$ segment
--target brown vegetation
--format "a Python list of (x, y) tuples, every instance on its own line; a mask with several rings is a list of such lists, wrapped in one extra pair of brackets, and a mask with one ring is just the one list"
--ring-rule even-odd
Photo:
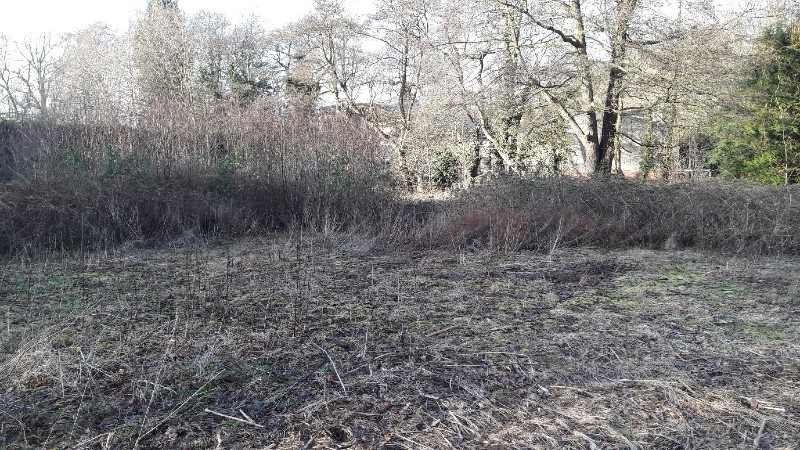
[(391, 205), (391, 175), (378, 139), (362, 122), (338, 116), (278, 115), (271, 111), (260, 111), (258, 104), (248, 111), (248, 117), (235, 117), (213, 129), (205, 122), (193, 128), (182, 122), (161, 121), (141, 128), (73, 126), (47, 122), (9, 124), (0, 147), (6, 157), (2, 172), (8, 181), (0, 186), (0, 253), (9, 254), (41, 249), (106, 249), (131, 241), (160, 245), (190, 233), (202, 238), (221, 235), (237, 236), (291, 229), (315, 230), (329, 232), (355, 229), (363, 224), (384, 221), (382, 205)]
[(444, 207), (439, 218), (430, 224), (436, 242), (449, 243), (458, 248), (487, 248), (511, 251), (525, 249), (548, 251), (560, 247), (592, 246), (608, 248), (642, 247), (647, 248), (661, 248), (670, 239), (677, 247), (750, 254), (798, 254), (800, 250), (800, 190), (796, 187), (767, 187), (750, 184), (709, 181), (675, 183), (629, 180), (566, 179), (553, 178), (526, 182), (516, 181), (485, 186), (465, 192), (451, 205)]
[[(318, 0), (314, 14), (270, 34), (254, 17), (234, 27), (220, 14), (183, 15), (175, 1), (152, 2), (125, 36), (96, 25), (57, 42), (46, 36), (12, 45), (0, 34), (0, 182), (0, 448), (40, 448), (490, 449), (515, 448), (559, 449), (796, 448), (800, 432), (799, 187), (769, 187), (712, 180), (681, 181), (676, 176), (703, 170), (707, 150), (705, 132), (746, 71), (751, 12), (732, 19), (713, 13), (713, 1), (681, 2), (678, 16), (629, 0), (603, 5), (574, 0), (564, 12), (546, 2), (376, 1), (377, 13), (362, 23), (335, 0)], [(610, 177), (634, 166), (673, 182)], [(564, 172), (595, 173), (598, 178), (557, 178)], [(641, 163), (621, 165), (622, 146)], [(431, 188), (449, 189), (438, 201)]]
[(69, 126), (50, 123), (24, 123), (5, 129), (3, 171), (11, 181), (0, 185), (0, 254), (11, 255), (47, 250), (98, 250), (128, 244), (155, 246), (195, 239), (258, 235), (279, 231), (355, 232), (403, 247), (550, 251), (560, 247), (593, 246), (612, 248), (669, 246), (746, 254), (800, 254), (800, 189), (710, 181), (674, 183), (645, 181), (549, 178), (536, 180), (504, 179), (456, 193), (449, 201), (424, 202), (399, 195), (389, 157), (372, 131), (362, 121), (335, 115), (258, 115), (257, 110), (217, 127), (225, 132), (187, 128), (181, 120), (173, 127), (122, 128)]
[[(223, 132), (170, 128), (80, 128), (50, 123), (25, 123), (8, 130), (2, 141), (7, 181), (0, 188), (0, 249), (4, 255), (0, 294), (5, 301), (5, 328), (0, 337), (0, 444), (8, 448), (180, 448), (239, 445), (243, 448), (506, 448), (533, 444), (545, 449), (618, 446), (645, 448), (760, 446), (788, 447), (798, 434), (797, 349), (790, 337), (796, 330), (797, 262), (785, 257), (768, 261), (752, 255), (799, 255), (797, 188), (714, 182), (675, 183), (611, 179), (504, 179), (456, 193), (449, 200), (423, 201), (399, 193), (380, 144), (361, 122), (337, 116), (265, 114), (257, 129), (238, 130), (238, 118), (222, 126)], [(710, 249), (710, 254), (618, 250), (632, 247)]]
[(533, 252), (370, 251), (373, 242), (353, 237), (298, 235), (290, 238), (251, 239), (219, 246), (90, 254), (81, 259), (59, 256), (3, 265), (1, 290), (7, 309), (0, 340), (0, 446), (7, 449), (52, 448), (113, 449), (117, 448), (366, 449), (636, 448), (641, 449), (712, 448), (792, 449), (800, 435), (798, 263), (788, 258), (740, 258), (691, 252), (617, 251), (572, 249), (547, 255)]

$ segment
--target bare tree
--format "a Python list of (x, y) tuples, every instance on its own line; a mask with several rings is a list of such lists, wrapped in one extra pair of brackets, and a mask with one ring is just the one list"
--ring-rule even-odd
[(430, 33), (434, 14), (438, 5), (438, 0), (375, 0), (376, 10), (364, 32), (371, 39), (380, 44), (375, 56), (381, 64), (381, 70), (371, 76), (370, 97), (373, 102), (369, 111), (365, 111), (367, 117), (396, 151), (399, 158), (399, 171), (409, 187), (416, 183), (415, 176), (409, 165), (409, 153), (426, 137), (417, 125), (418, 119), (416, 114), (426, 82), (426, 76), (435, 71)]
[(359, 76), (365, 72), (367, 64), (361, 42), (360, 25), (347, 13), (340, 0), (315, 0), (313, 13), (305, 18), (299, 25), (299, 31), (305, 34), (305, 41), (310, 52), (308, 55), (325, 89), (321, 94), (330, 96), (337, 110), (355, 114), (361, 114), (358, 99), (363, 80)]
[(312, 51), (308, 36), (296, 32), (292, 26), (273, 32), (268, 39), (270, 50), (268, 55), (271, 59), (272, 65), (276, 68), (275, 73), (276, 78), (280, 80), (279, 88), (283, 96), (290, 107), (297, 110), (309, 111), (317, 106), (322, 89), (322, 82), (312, 55)]
[(61, 48), (61, 41), (48, 34), (44, 34), (34, 38), (27, 38), (17, 45), (17, 51), (22, 60), (23, 65), (15, 71), (15, 76), (20, 83), (23, 91), (23, 96), (19, 106), (20, 111), (24, 116), (33, 114), (43, 117), (48, 116), (52, 107), (50, 103), (54, 81), (58, 75), (61, 68), (60, 52)]
[(129, 42), (126, 36), (117, 36), (103, 24), (97, 24), (67, 35), (64, 46), (62, 68), (54, 90), (58, 104), (56, 110), (59, 117), (73, 122), (84, 123), (130, 123), (134, 114), (133, 101), (135, 78), (130, 64), (131, 56)]
[[(573, 59), (574, 72), (568, 76), (575, 77), (573, 86), (577, 91), (579, 102), (577, 110), (570, 108), (566, 99), (558, 95), (551, 85), (537, 73), (530, 71), (528, 80), (559, 113), (572, 130), (586, 153), (586, 172), (609, 174), (612, 167), (617, 133), (619, 129), (619, 113), (623, 84), (626, 73), (626, 58), (631, 39), (630, 28), (640, 6), (638, 0), (616, 0), (602, 4), (585, 0), (547, 1), (535, 3), (513, 0), (497, 0), (505, 7), (520, 12), (538, 31), (540, 39), (556, 38), (561, 44), (559, 59)], [(606, 84), (599, 93), (594, 79), (600, 74), (597, 59), (604, 60)], [(600, 43), (598, 47), (591, 47), (593, 42)], [(595, 30), (599, 36), (589, 36)], [(525, 58), (520, 51), (520, 59)]]
[[(636, 0), (470, 0), (447, 3), (438, 20), (443, 24), (437, 46), (452, 69), (452, 78), (461, 93), (463, 108), (491, 145), (492, 151), (505, 170), (524, 172), (527, 168), (519, 159), (528, 153), (541, 151), (542, 138), (536, 129), (561, 121), (572, 133), (581, 150), (585, 173), (604, 175), (611, 173), (620, 149), (620, 135), (624, 126), (623, 115), (640, 113), (649, 117), (658, 103), (659, 123), (675, 123), (683, 113), (681, 108), (696, 100), (708, 77), (700, 77), (699, 72), (713, 73), (720, 84), (730, 79), (731, 65), (727, 61), (736, 60), (730, 44), (737, 39), (730, 34), (732, 27), (717, 17), (711, 0), (647, 3)], [(686, 65), (666, 63), (685, 54), (695, 55), (700, 63), (694, 73), (680, 68)], [(672, 126), (663, 145), (675, 147), (679, 138), (676, 127)], [(715, 67), (702, 57), (726, 57), (726, 63)], [(682, 17), (687, 15), (695, 18), (690, 25)]]
[(9, 41), (6, 35), (0, 35), (0, 91), (5, 108), (5, 113), (15, 118), (20, 117), (20, 110), (18, 94), (15, 84), (15, 76), (11, 60), (12, 57), (9, 51)]
[(212, 103), (222, 100), (241, 105), (252, 101), (262, 95), (272, 95), (276, 83), (273, 69), (268, 62), (269, 44), (266, 31), (259, 23), (257, 17), (252, 16), (242, 23), (232, 26), (223, 15), (201, 11), (192, 18), (189, 25), (194, 58), (193, 76), (196, 85), (193, 94), (194, 99)]
[[(479, 138), (490, 142), (490, 156), (496, 169), (505, 172), (524, 174), (531, 171), (534, 154), (539, 150), (539, 128), (554, 118), (547, 117), (537, 96), (543, 85), (563, 83), (560, 71), (543, 70), (551, 52), (519, 10), (499, 1), (474, 0), (470, 2), (452, 2), (441, 12), (443, 25), (439, 33), (437, 47), (451, 68), (451, 79), (460, 95), (459, 103), (476, 130)], [(476, 147), (471, 172), (476, 175), (481, 157), (481, 149)], [(551, 61), (552, 67), (561, 67), (560, 61)]]
[[(619, 132), (627, 141), (637, 144), (655, 157), (649, 163), (658, 160), (662, 173), (668, 177), (679, 165), (677, 150), (681, 141), (705, 128), (710, 128), (715, 119), (715, 111), (736, 97), (736, 90), (743, 78), (750, 60), (749, 51), (742, 43), (748, 39), (743, 24), (748, 18), (747, 11), (721, 18), (710, 3), (686, 5), (679, 1), (673, 12), (673, 21), (656, 36), (651, 29), (649, 41), (633, 41), (630, 48), (631, 58), (627, 65), (628, 77), (625, 90), (625, 106), (620, 108), (620, 114), (644, 116), (652, 121), (657, 135), (655, 141), (646, 144), (631, 130), (624, 129)], [(690, 168), (697, 168), (703, 163), (697, 156), (684, 162)], [(644, 163), (642, 173), (649, 168)]]

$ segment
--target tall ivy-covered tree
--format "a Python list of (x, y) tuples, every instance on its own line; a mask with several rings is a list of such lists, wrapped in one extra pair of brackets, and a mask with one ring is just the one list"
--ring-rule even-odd
[(743, 178), (769, 184), (791, 184), (800, 182), (800, 21), (792, 25), (778, 25), (766, 31), (758, 43), (759, 62), (746, 86), (748, 101), (743, 119), (720, 126), (718, 132), (720, 138), (710, 162), (717, 165), (723, 177), (732, 178)]
[(148, 5), (147, 9), (148, 13), (152, 12), (154, 8), (170, 9), (176, 11), (178, 10), (178, 0), (148, 0)]
[(245, 104), (261, 96), (274, 94), (275, 90), (275, 84), (272, 78), (273, 67), (268, 63), (267, 48), (267, 32), (258, 22), (256, 17), (252, 17), (243, 23), (235, 27), (228, 38), (229, 51), (229, 60), (227, 70), (227, 76), (232, 96), (239, 104)]
[(225, 61), (227, 54), (227, 37), (230, 24), (225, 15), (201, 11), (189, 20), (189, 26), (195, 66), (193, 73), (197, 86), (195, 88), (196, 96), (205, 101), (223, 98), (225, 94), (225, 81), (224, 77)]
[(185, 18), (174, 0), (150, 0), (145, 14), (136, 24), (133, 46), (134, 50), (134, 61), (138, 74), (139, 92), (145, 104), (151, 105), (167, 99), (172, 100), (185, 100), (189, 96), (191, 89), (192, 48)]

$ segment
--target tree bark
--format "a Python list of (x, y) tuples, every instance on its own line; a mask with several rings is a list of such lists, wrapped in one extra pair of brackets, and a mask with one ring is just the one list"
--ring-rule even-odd
[(575, 32), (571, 43), (577, 52), (578, 62), (578, 71), (582, 87), (582, 107), (585, 111), (587, 120), (584, 136), (580, 136), (585, 146), (585, 167), (588, 175), (594, 174), (599, 166), (603, 152), (600, 146), (598, 117), (595, 108), (595, 95), (592, 76), (591, 64), (589, 58), (581, 0), (572, 0), (571, 7), (571, 12), (575, 21)]
[(615, 27), (611, 39), (611, 57), (608, 83), (602, 118), (601, 138), (596, 149), (594, 172), (605, 177), (611, 174), (617, 139), (620, 109), (620, 102), (625, 72), (622, 65), (625, 58), (628, 40), (628, 31), (631, 19), (639, 0), (617, 0), (617, 14)]

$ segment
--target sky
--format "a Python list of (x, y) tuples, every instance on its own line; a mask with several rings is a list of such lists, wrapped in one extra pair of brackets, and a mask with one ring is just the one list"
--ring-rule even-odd
[[(102, 22), (117, 30), (126, 30), (131, 20), (146, 8), (147, 0), (8, 0), (4, 2), (0, 16), (0, 34), (4, 34), (16, 39), (29, 35), (36, 35), (47, 32), (58, 34), (74, 31), (85, 27), (93, 23)], [(182, 11), (191, 16), (201, 10), (224, 13), (232, 23), (240, 22), (242, 18), (256, 14), (267, 28), (276, 28), (300, 18), (311, 10), (313, 0), (179, 0), (178, 4)], [(368, 11), (371, 0), (346, 0), (345, 3), (350, 11), (357, 15)]]
[[(131, 21), (146, 8), (148, 0), (5, 0), (0, 11), (0, 34), (4, 34), (16, 41), (28, 35), (38, 35), (44, 33), (60, 34), (75, 31), (97, 22), (102, 22), (119, 31), (127, 30)], [(190, 16), (202, 10), (223, 13), (232, 23), (237, 23), (255, 13), (267, 29), (277, 28), (298, 19), (311, 10), (314, 0), (178, 0), (179, 7)], [(358, 15), (370, 13), (372, 0), (345, 0), (345, 4), (351, 13)], [(717, 7), (730, 7), (746, 0), (716, 0)]]

